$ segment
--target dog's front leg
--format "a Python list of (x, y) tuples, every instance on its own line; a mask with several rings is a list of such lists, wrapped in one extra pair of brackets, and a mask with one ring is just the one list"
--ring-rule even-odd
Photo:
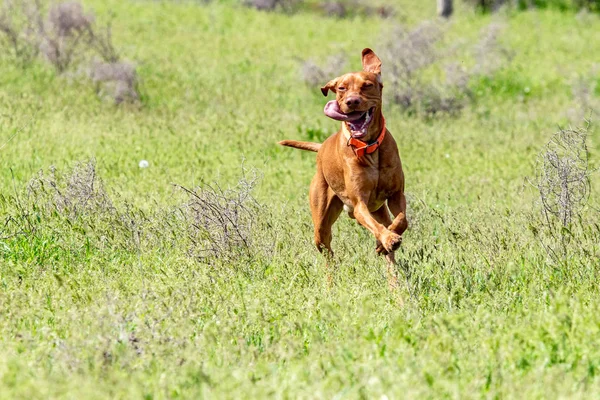
[[(385, 206), (386, 220), (385, 224), (389, 230), (401, 236), (408, 227), (408, 221), (406, 217), (406, 200), (404, 195), (401, 191), (388, 198), (387, 203), (389, 207)], [(386, 254), (386, 250), (379, 241), (377, 244), (376, 252)], [(388, 207), (391, 212), (394, 217), (393, 221), (389, 220), (389, 216), (387, 215), (387, 211)]]
[(388, 228), (392, 231), (400, 235), (402, 235), (408, 227), (408, 221), (406, 217), (406, 198), (402, 192), (398, 192), (392, 196), (388, 199), (388, 206), (394, 217), (392, 224)]
[(386, 251), (391, 252), (397, 249), (401, 243), (401, 237), (384, 226), (377, 221), (370, 212), (367, 205), (364, 201), (358, 201), (354, 208), (354, 215), (357, 221), (363, 226), (373, 233), (377, 240), (381, 242)]

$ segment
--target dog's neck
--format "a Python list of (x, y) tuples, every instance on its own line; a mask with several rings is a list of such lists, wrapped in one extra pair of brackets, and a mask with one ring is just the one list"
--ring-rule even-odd
[[(359, 140), (368, 144), (374, 142), (379, 136), (383, 128), (383, 120), (382, 115), (381, 106), (377, 106), (374, 112), (372, 121), (369, 125), (367, 133), (364, 137), (359, 139)], [(342, 130), (343, 134), (348, 141), (351, 136), (351, 132), (348, 127), (346, 122), (342, 122)]]

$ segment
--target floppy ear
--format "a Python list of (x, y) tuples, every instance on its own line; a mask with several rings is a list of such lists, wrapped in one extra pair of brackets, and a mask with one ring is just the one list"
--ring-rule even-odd
[(326, 85), (321, 88), (321, 91), (325, 97), (326, 95), (327, 97), (329, 89), (330, 90), (334, 92), (335, 92), (335, 87), (337, 83), (337, 78), (335, 78), (327, 83)]
[(362, 59), (363, 71), (374, 73), (380, 76), (381, 72), (381, 61), (375, 53), (369, 48), (365, 48), (362, 52)]

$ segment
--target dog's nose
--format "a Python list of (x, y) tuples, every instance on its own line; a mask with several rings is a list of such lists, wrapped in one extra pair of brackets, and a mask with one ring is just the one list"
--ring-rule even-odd
[(352, 97), (348, 97), (345, 102), (347, 106), (353, 108), (358, 106), (361, 104), (362, 100), (360, 97), (356, 96), (350, 96)]

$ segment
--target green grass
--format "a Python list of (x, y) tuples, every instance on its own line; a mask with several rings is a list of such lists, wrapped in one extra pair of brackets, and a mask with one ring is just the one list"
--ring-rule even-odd
[[(410, 271), (408, 277), (400, 268), (400, 294), (388, 292), (383, 259), (375, 257), (373, 237), (343, 215), (333, 229), (338, 268), (331, 288), (327, 286), (325, 264), (313, 245), (307, 194), (316, 156), (276, 146), (281, 139), (320, 140), (338, 128), (321, 113), (326, 100), (317, 87), (307, 87), (301, 80), (297, 57), (322, 61), (333, 52), (346, 51), (356, 69), (363, 46), (378, 49), (394, 21), (371, 19), (335, 20), (302, 13), (292, 16), (257, 12), (229, 4), (129, 1), (87, 1), (101, 18), (114, 11), (115, 40), (129, 58), (138, 62), (144, 105), (118, 107), (97, 99), (91, 85), (56, 74), (42, 61), (22, 70), (8, 56), (0, 59), (0, 145), (17, 133), (0, 151), (0, 223), (8, 222), (0, 233), (0, 398), (261, 398), (266, 397), (299, 398), (596, 398), (600, 393), (600, 317), (597, 312), (600, 241), (597, 210), (587, 209), (574, 234), (569, 260), (557, 267), (541, 247), (535, 193), (525, 179), (534, 175), (535, 156), (559, 125), (568, 124), (567, 110), (576, 106), (569, 81), (589, 72), (600, 56), (599, 19), (551, 10), (507, 13), (502, 41), (516, 52), (512, 63), (492, 77), (475, 83), (476, 101), (455, 118), (424, 119), (404, 114), (390, 103), (384, 107), (387, 123), (398, 143), (405, 171), (411, 225), (398, 258)], [(183, 222), (170, 214), (187, 199), (172, 183), (193, 187), (204, 181), (232, 185), (240, 177), (242, 163), (263, 173), (255, 194), (266, 210), (256, 216), (270, 225), (257, 235), (272, 244), (272, 250), (249, 261), (200, 263), (188, 256), (189, 242)], [(44, 206), (52, 197), (28, 198), (26, 185), (42, 168), (46, 175), (53, 164), (60, 175), (94, 156), (98, 172), (120, 215), (127, 215), (127, 203), (147, 234), (139, 244), (116, 215), (89, 210), (75, 219)], [(475, 13), (459, 2), (456, 18), (449, 24), (447, 38), (472, 44), (495, 17)], [(417, 6), (403, 0), (402, 15), (411, 26), (434, 13), (434, 3)], [(589, 138), (592, 166), (598, 166), (600, 143), (594, 133)], [(600, 192), (594, 175), (591, 203), (598, 207)], [(149, 169), (138, 168), (141, 158), (150, 161)]]

